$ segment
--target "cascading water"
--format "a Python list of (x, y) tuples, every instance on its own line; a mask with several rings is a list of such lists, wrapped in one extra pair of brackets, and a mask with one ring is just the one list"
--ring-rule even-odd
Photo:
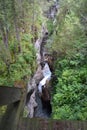
[[(47, 29), (44, 25), (43, 23), (42, 28), (42, 37), (38, 39), (37, 40), (35, 44), (36, 54), (38, 67), (36, 72), (31, 81), (29, 82), (28, 86), (28, 90), (29, 92), (32, 88), (33, 92), (30, 97), (29, 102), (28, 100), (27, 104), (29, 111), (29, 115), (27, 116), (31, 118), (33, 117), (48, 118), (50, 118), (52, 110), (50, 102), (50, 100), (48, 100), (44, 102), (43, 99), (42, 100), (38, 93), (38, 86), (39, 82), (43, 79), (42, 69), (41, 68), (40, 63), (45, 60), (44, 57), (45, 52), (43, 51), (45, 50), (44, 47), (44, 46), (47, 42), (48, 37), (48, 33)], [(47, 16), (47, 17), (52, 19), (53, 21), (56, 19), (54, 19), (57, 12), (57, 1), (55, 6), (54, 4), (51, 8), (50, 6), (49, 12), (49, 16)], [(48, 66), (48, 67), (50, 71), (49, 64)], [(47, 51), (46, 53), (48, 53)], [(45, 79), (45, 76), (44, 77)]]

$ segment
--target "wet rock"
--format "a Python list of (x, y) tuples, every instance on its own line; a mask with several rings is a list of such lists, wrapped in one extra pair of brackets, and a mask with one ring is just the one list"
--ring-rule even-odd
[(27, 106), (29, 111), (28, 117), (29, 116), (31, 118), (32, 118), (34, 114), (34, 110), (36, 106), (37, 108), (37, 104), (35, 100), (36, 99), (35, 94), (35, 90), (32, 95), (31, 94), (30, 99)]
[(39, 82), (43, 77), (42, 71), (41, 70), (41, 66), (39, 65), (36, 72), (31, 80), (28, 84), (28, 92), (32, 90), (32, 89), (36, 89), (37, 91), (37, 86), (39, 83)]

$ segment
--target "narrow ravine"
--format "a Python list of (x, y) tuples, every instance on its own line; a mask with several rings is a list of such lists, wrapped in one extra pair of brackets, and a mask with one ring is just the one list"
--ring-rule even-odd
[[(52, 110), (50, 109), (52, 109), (51, 106), (50, 101), (45, 102), (46, 105), (43, 109), (43, 100), (42, 102), (41, 98), (38, 93), (38, 89), (36, 92), (36, 100), (37, 104), (38, 104), (36, 109), (35, 110), (34, 117), (46, 118), (50, 118)], [(48, 38), (48, 33), (47, 29), (45, 29), (46, 31), (41, 44), (40, 49), (40, 55), (41, 59), (40, 62), (43, 61), (45, 61), (44, 54), (44, 50), (43, 52), (44, 48), (44, 44), (45, 45)], [(49, 66), (49, 65), (48, 64), (48, 66)]]
[[(37, 68), (36, 72), (32, 78), (29, 82), (28, 86), (28, 90), (29, 94), (31, 91), (31, 95), (28, 102), (27, 101), (27, 105), (29, 112), (28, 117), (30, 118), (34, 117), (45, 118), (49, 118), (51, 117), (52, 109), (51, 105), (50, 100), (45, 100), (47, 101), (42, 100), (38, 92), (38, 85), (41, 80), (42, 78), (43, 80), (43, 76), (41, 67), (40, 63), (43, 61), (45, 61), (46, 56), (44, 55), (48, 55), (48, 53), (45, 47), (46, 44), (49, 37), (49, 33), (44, 23), (43, 22), (41, 33), (42, 31), (42, 36), (36, 40), (35, 44), (37, 65), (38, 65)], [(46, 14), (48, 14), (45, 16), (49, 19), (52, 19), (53, 22), (55, 19), (55, 18), (57, 11), (57, 2), (54, 2), (54, 6), (53, 4), (49, 9)], [(49, 68), (49, 65), (48, 66)]]

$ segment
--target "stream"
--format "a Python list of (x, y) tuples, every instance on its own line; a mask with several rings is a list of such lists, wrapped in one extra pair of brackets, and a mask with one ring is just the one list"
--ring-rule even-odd
[[(35, 117), (38, 118), (50, 118), (51, 116), (52, 111), (52, 107), (50, 101), (50, 100), (44, 102), (39, 95), (38, 89), (38, 85), (43, 78), (42, 68), (41, 67), (40, 63), (45, 60), (46, 56), (45, 58), (45, 54), (47, 55), (48, 53), (45, 47), (46, 44), (49, 37), (49, 33), (45, 25), (44, 24), (43, 22), (41, 33), (42, 31), (42, 36), (36, 40), (35, 44), (36, 54), (36, 58), (37, 64), (38, 66), (36, 71), (34, 75), (30, 81), (29, 80), (28, 87), (28, 91), (29, 95), (31, 92), (31, 96), (30, 96), (26, 99), (28, 100), (27, 103), (27, 107), (29, 111), (28, 117), (31, 118)], [(58, 4), (56, 0), (54, 3), (54, 5), (52, 5), (46, 13), (46, 17), (49, 19), (50, 19), (54, 22), (58, 7), (58, 5), (56, 4)], [(48, 64), (49, 70), (50, 68)], [(44, 104), (46, 105), (43, 105)]]

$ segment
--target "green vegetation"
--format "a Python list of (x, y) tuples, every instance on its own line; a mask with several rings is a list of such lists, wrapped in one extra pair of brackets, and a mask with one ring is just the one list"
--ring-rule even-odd
[(52, 104), (53, 110), (52, 118), (55, 119), (68, 119), (83, 120), (87, 120), (87, 27), (87, 19), (86, 21), (87, 13), (87, 1), (85, 0), (78, 1), (76, 0), (75, 1), (71, 0), (61, 0), (59, 1), (60, 5), (60, 8), (57, 16), (56, 29), (56, 34), (55, 31), (53, 37), (54, 41), (51, 48), (52, 48), (53, 52), (54, 50), (57, 54), (57, 59), (55, 63), (55, 68), (56, 82), (55, 80), (53, 84), (54, 88), (54, 91)]
[[(28, 81), (30, 76), (34, 73), (37, 66), (36, 63), (36, 57), (34, 47), (34, 43), (40, 34), (42, 23), (44, 19), (43, 14), (42, 16), (42, 2), (39, 2), (39, 0), (34, 1), (26, 0), (22, 1), (14, 0), (4, 1), (6, 0), (1, 0), (0, 3), (0, 85), (13, 86), (15, 81), (22, 80), (23, 78), (26, 82)], [(39, 6), (40, 4), (41, 6)]]
[[(10, 86), (14, 84), (14, 81), (22, 79), (25, 77), (27, 78), (28, 77), (32, 74), (35, 68), (35, 55), (33, 46), (27, 42), (23, 45), (22, 49), (24, 50), (20, 53), (15, 55), (15, 58), (13, 53), (12, 55), (11, 56), (11, 53), (9, 57), (7, 57), (8, 55), (1, 53), (1, 56), (3, 56), (3, 58), (1, 58), (0, 68), (0, 72), (2, 73), (0, 76), (0, 85), (10, 85)], [(14, 50), (13, 47), (12, 49), (10, 45), (10, 48), (7, 54), (10, 52), (11, 52), (12, 54)], [(11, 59), (8, 58), (11, 57)], [(7, 53), (7, 48), (6, 51)], [(2, 51), (4, 52), (3, 49)]]
[(4, 106), (0, 106), (0, 120), (1, 120), (7, 108), (7, 106), (5, 104)]
[[(53, 110), (52, 117), (54, 119), (68, 119), (83, 120), (87, 120), (87, 0), (59, 0), (59, 7), (55, 22), (53, 24), (53, 20), (45, 18), (42, 11), (46, 11), (52, 3), (54, 1), (48, 2), (45, 0), (21, 0), (23, 1), (17, 0), (0, 0), (0, 85), (13, 86), (15, 82), (22, 80), (27, 82), (32, 75), (35, 71), (37, 66), (36, 63), (36, 57), (34, 47), (34, 43), (37, 38), (41, 35), (41, 27), (44, 20), (47, 24), (48, 30), (51, 37), (48, 41), (47, 47), (49, 51), (56, 55), (56, 58), (54, 68), (54, 73), (56, 78), (53, 82), (53, 89), (54, 87), (52, 105)], [(4, 111), (4, 107), (0, 109), (0, 110)]]

